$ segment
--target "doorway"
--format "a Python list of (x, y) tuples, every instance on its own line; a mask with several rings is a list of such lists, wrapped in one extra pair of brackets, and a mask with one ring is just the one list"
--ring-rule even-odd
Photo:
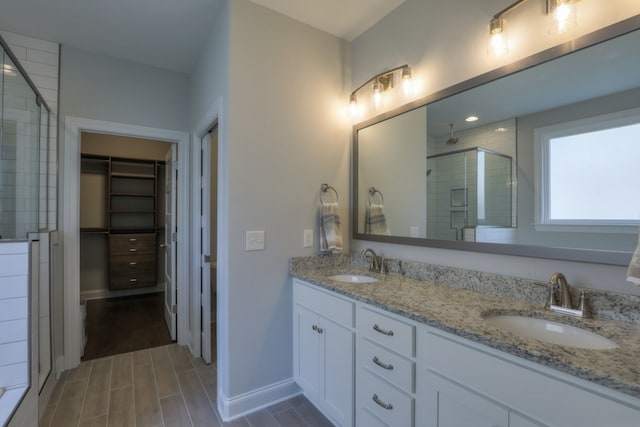
[(174, 228), (176, 193), (173, 162), (175, 145), (169, 142), (91, 132), (81, 132), (80, 209), (80, 294), (84, 325), (82, 361), (169, 344), (175, 339), (175, 290), (172, 285), (175, 268), (171, 238)]
[(218, 197), (217, 192), (218, 170), (218, 127), (216, 122), (201, 138), (201, 162), (200, 179), (201, 183), (200, 202), (201, 223), (200, 238), (200, 252), (202, 256), (200, 280), (201, 293), (202, 297), (201, 304), (201, 351), (203, 360), (207, 363), (216, 363), (217, 359), (217, 215)]
[(183, 132), (67, 116), (64, 122), (64, 152), (62, 164), (62, 185), (63, 197), (61, 201), (63, 214), (62, 231), (64, 236), (63, 255), (64, 275), (63, 302), (65, 309), (63, 313), (63, 334), (60, 338), (63, 342), (64, 352), (56, 361), (56, 372), (76, 368), (80, 364), (82, 345), (82, 326), (80, 304), (80, 213), (79, 205), (80, 193), (80, 145), (82, 132), (91, 132), (165, 141), (174, 144), (177, 148), (177, 204), (176, 222), (181, 232), (172, 236), (172, 240), (184, 250), (176, 251), (176, 266), (177, 300), (176, 304), (177, 330), (176, 335), (177, 343), (181, 345), (190, 344), (189, 303), (189, 251), (185, 249), (191, 245), (191, 228), (189, 222), (189, 133)]

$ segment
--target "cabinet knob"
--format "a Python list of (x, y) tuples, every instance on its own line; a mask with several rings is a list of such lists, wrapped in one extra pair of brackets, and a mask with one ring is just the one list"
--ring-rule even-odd
[(323, 329), (319, 327), (318, 328), (318, 333), (322, 334), (323, 333)]
[(376, 324), (374, 324), (373, 328), (376, 332), (389, 336), (393, 336), (394, 334), (392, 330), (387, 331), (382, 329)]
[(385, 364), (379, 360), (377, 356), (374, 356), (373, 361), (375, 364), (387, 370), (393, 370), (394, 368), (392, 364)]
[(383, 408), (387, 410), (391, 410), (393, 409), (393, 405), (389, 403), (386, 403), (380, 400), (377, 394), (373, 394), (372, 398), (374, 402)]
[(313, 331), (317, 331), (318, 327), (315, 325), (313, 325), (312, 328)]

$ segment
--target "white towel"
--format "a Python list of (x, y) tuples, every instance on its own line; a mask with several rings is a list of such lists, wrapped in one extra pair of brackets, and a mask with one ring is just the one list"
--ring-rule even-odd
[(320, 250), (336, 252), (342, 251), (342, 236), (340, 224), (339, 210), (338, 203), (324, 203), (321, 208), (320, 241)]
[(629, 266), (627, 272), (627, 281), (631, 282), (640, 287), (640, 234), (638, 244), (635, 250), (633, 255)]
[(379, 204), (373, 204), (366, 209), (365, 216), (365, 234), (390, 235), (390, 230), (387, 223), (386, 218), (383, 212), (383, 205)]

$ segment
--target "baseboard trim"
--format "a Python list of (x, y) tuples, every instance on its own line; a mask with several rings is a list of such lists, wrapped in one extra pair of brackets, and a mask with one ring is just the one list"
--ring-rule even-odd
[(227, 422), (294, 397), (302, 393), (301, 389), (294, 380), (292, 378), (233, 397), (226, 397), (221, 390), (218, 390), (218, 409), (223, 422)]
[(118, 291), (113, 291), (106, 289), (91, 290), (85, 291), (81, 291), (80, 296), (86, 300), (97, 299), (137, 295), (152, 293), (164, 292), (164, 284), (159, 284), (158, 286), (152, 287), (133, 289)]

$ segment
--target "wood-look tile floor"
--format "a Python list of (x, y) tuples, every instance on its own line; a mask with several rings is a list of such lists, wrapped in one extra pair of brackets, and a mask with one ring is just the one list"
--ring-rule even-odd
[(63, 374), (40, 421), (40, 427), (157, 427), (222, 426), (239, 427), (328, 427), (333, 425), (302, 395), (227, 423), (222, 423), (216, 408), (217, 373), (214, 365), (206, 365), (201, 359), (193, 358), (185, 347), (172, 344), (164, 346), (97, 359), (82, 362), (79, 367)]

